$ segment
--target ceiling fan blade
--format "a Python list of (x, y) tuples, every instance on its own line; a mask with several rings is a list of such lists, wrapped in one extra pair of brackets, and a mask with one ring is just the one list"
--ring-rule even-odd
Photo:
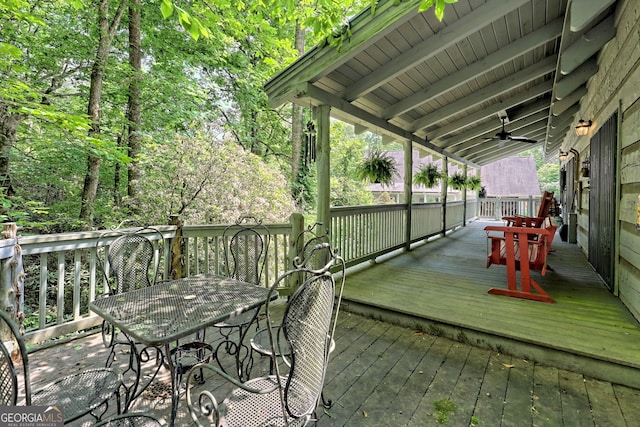
[(537, 141), (538, 140), (534, 140), (524, 137), (515, 136), (511, 136), (508, 138), (514, 141), (530, 143), (536, 143)]

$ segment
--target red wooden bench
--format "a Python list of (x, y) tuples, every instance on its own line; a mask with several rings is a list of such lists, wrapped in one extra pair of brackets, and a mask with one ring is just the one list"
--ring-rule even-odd
[[(485, 230), (490, 241), (490, 249), (487, 260), (486, 268), (493, 264), (506, 265), (507, 269), (507, 289), (497, 288), (490, 289), (488, 293), (554, 303), (554, 301), (531, 276), (531, 270), (540, 271), (543, 276), (549, 268), (546, 261), (557, 227), (555, 221), (547, 216), (539, 227), (487, 226)], [(520, 271), (520, 288), (518, 288), (516, 271)], [(522, 254), (527, 254), (523, 260)]]
[(544, 221), (549, 215), (552, 204), (553, 203), (554, 193), (552, 192), (545, 191), (542, 196), (538, 212), (536, 217), (529, 217), (517, 215), (515, 216), (506, 216), (501, 219), (507, 222), (507, 226), (524, 227), (541, 227)]

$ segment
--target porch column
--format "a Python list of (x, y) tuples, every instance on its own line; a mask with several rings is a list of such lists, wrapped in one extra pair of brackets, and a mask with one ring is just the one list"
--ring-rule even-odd
[(405, 169), (404, 178), (404, 197), (406, 205), (405, 244), (405, 250), (409, 251), (411, 243), (412, 215), (412, 180), (413, 176), (412, 169), (413, 162), (412, 153), (412, 142), (409, 140), (404, 143), (404, 165)]
[[(462, 199), (463, 201), (463, 227), (466, 226), (466, 222), (467, 202), (467, 189), (466, 184), (463, 189)], [(465, 163), (463, 166), (463, 173), (465, 177), (466, 180), (467, 177), (468, 169), (468, 165)]]
[(441, 180), (441, 193), (442, 215), (442, 235), (446, 235), (446, 222), (447, 208), (446, 210), (448, 187), (448, 157), (444, 156), (442, 162), (442, 167), (443, 177)]
[(332, 232), (330, 218), (330, 105), (321, 105), (313, 109), (317, 124), (316, 149), (317, 187), (317, 221), (323, 224), (329, 232), (330, 236)]

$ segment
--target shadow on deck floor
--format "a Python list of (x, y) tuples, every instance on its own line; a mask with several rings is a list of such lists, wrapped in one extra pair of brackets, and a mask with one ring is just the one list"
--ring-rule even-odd
[[(461, 343), (381, 321), (343, 312), (336, 333), (336, 349), (332, 355), (326, 380), (325, 395), (335, 402), (332, 408), (319, 414), (318, 426), (492, 426), (635, 426), (640, 418), (640, 390), (590, 378), (576, 373)], [(30, 354), (34, 387), (76, 370), (103, 365), (107, 353), (98, 334)], [(134, 401), (133, 411), (148, 411), (160, 418), (167, 425), (170, 401), (160, 385)], [(176, 427), (192, 425), (186, 411), (186, 402), (181, 399)], [(217, 396), (223, 396), (227, 388), (218, 379), (209, 379), (206, 384), (215, 388)], [(264, 372), (267, 363), (265, 359), (255, 368), (254, 373)], [(73, 425), (93, 425), (91, 419)]]

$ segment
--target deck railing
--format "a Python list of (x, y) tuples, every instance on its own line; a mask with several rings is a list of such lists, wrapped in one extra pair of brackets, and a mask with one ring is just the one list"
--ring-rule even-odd
[[(21, 251), (26, 273), (25, 282), (25, 324), (27, 342), (34, 343), (56, 338), (98, 325), (101, 319), (89, 312), (89, 303), (107, 290), (100, 265), (105, 265), (106, 250), (117, 235), (103, 231), (83, 232), (19, 237), (18, 241)], [(406, 246), (406, 228), (407, 208), (405, 204), (393, 205), (345, 207), (331, 209), (332, 244), (337, 247), (348, 265), (354, 265)], [(222, 249), (225, 245), (223, 234), (226, 225), (185, 225), (181, 227), (165, 225), (154, 227), (156, 231), (148, 231), (146, 235), (154, 243), (160, 281), (172, 276), (172, 245), (177, 232), (181, 237), (183, 253), (173, 259), (181, 259), (184, 276), (208, 272), (224, 272)], [(294, 238), (304, 227), (302, 216), (295, 213), (288, 224), (266, 224), (270, 234), (270, 242), (265, 271), (262, 278), (263, 285), (267, 286), (291, 266), (291, 261), (296, 253)], [(463, 202), (447, 203), (447, 226), (443, 226), (443, 208), (440, 202), (412, 205), (411, 243), (445, 232), (462, 224)], [(467, 219), (472, 218), (476, 212), (473, 203), (467, 203)]]
[(535, 216), (538, 210), (541, 200), (541, 196), (531, 196), (527, 197), (491, 197), (478, 199), (478, 218), (483, 218), (500, 220), (504, 216), (512, 216), (516, 215), (527, 216)]

